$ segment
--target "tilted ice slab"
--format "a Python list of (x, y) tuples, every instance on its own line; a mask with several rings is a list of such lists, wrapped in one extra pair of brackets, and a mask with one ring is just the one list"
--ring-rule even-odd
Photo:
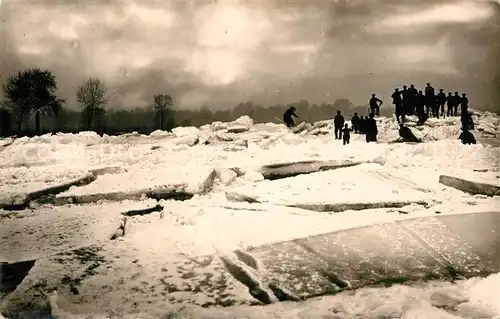
[(390, 207), (400, 207), (412, 203), (418, 203), (423, 204), (431, 200), (434, 194), (424, 186), (402, 177), (398, 177), (396, 172), (389, 171), (377, 164), (362, 164), (357, 166), (328, 171), (320, 172), (272, 181), (264, 181), (233, 188), (228, 190), (226, 194), (226, 198), (235, 201), (263, 202), (303, 208), (320, 211), (340, 211), (352, 209), (358, 210), (360, 209)]
[(89, 173), (88, 169), (73, 168), (62, 165), (48, 165), (46, 166), (40, 166), (28, 167), (22, 166), (18, 167), (0, 168), (0, 193), (28, 193), (43, 188), (60, 184), (63, 180), (71, 180), (79, 178)]
[(94, 181), (98, 175), (107, 174), (111, 174), (121, 172), (122, 168), (118, 166), (99, 167), (91, 170), (80, 168), (69, 167), (62, 165), (49, 165), (47, 166), (19, 167), (0, 168), (0, 208), (12, 210), (22, 209), (28, 206), (30, 202), (45, 198), (49, 195), (55, 195), (63, 192), (74, 186), (81, 186), (86, 185)]
[(489, 196), (500, 196), (500, 178), (498, 175), (494, 176), (491, 174), (482, 174), (478, 172), (470, 172), (466, 173), (462, 172), (461, 174), (445, 175), (439, 175), (439, 182), (444, 185), (454, 188), (473, 195), (478, 194)]
[(216, 175), (215, 170), (205, 166), (189, 165), (182, 167), (174, 167), (166, 165), (142, 166), (140, 164), (128, 167), (125, 172), (114, 174), (105, 174), (97, 177), (96, 181), (88, 185), (81, 187), (74, 187), (63, 193), (57, 195), (56, 201), (59, 203), (70, 202), (82, 203), (95, 202), (102, 199), (112, 200), (139, 199), (144, 194), (149, 197), (166, 198), (185, 197), (189, 198), (196, 194), (201, 194), (210, 190)]
[[(4, 187), (5, 192), (0, 193), (0, 209), (11, 210), (18, 210), (23, 209), (29, 206), (31, 202), (36, 201), (42, 198), (46, 198), (51, 195), (52, 196), (65, 191), (74, 186), (81, 186), (89, 184), (97, 178), (93, 173), (87, 173), (76, 178), (70, 179), (64, 179), (56, 183), (45, 184), (41, 183), (27, 183), (23, 185), (16, 184), (17, 187)], [(23, 186), (28, 188), (23, 188)]]

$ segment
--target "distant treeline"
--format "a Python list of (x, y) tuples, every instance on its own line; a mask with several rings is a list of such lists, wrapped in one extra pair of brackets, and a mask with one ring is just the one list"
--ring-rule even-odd
[[(158, 129), (169, 130), (177, 126), (199, 126), (217, 121), (230, 122), (243, 115), (250, 115), (255, 123), (280, 123), (284, 112), (291, 105), (296, 107), (299, 121), (313, 122), (333, 118), (337, 110), (341, 110), (348, 119), (355, 111), (360, 115), (368, 115), (368, 106), (355, 106), (347, 99), (338, 99), (332, 104), (310, 104), (305, 100), (285, 105), (261, 106), (250, 101), (239, 104), (232, 109), (213, 111), (206, 105), (196, 110), (175, 109), (175, 101), (167, 94), (157, 94), (154, 98), (155, 103), (149, 107), (139, 107), (127, 110), (121, 110), (107, 107), (106, 86), (95, 78), (90, 78), (77, 90), (77, 100), (82, 109), (76, 110), (64, 106), (66, 102), (54, 96), (57, 85), (55, 78), (50, 72), (37, 69), (28, 69), (15, 76), (10, 77), (3, 86), (5, 99), (0, 106), (0, 136), (25, 135), (30, 136), (56, 132), (75, 133), (82, 131), (94, 131), (100, 134), (114, 135), (131, 132), (147, 134)], [(387, 108), (382, 107), (382, 115), (392, 115), (392, 109), (389, 105)]]

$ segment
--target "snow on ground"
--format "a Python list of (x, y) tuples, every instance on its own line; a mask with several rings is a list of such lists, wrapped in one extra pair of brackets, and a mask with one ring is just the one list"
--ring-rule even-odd
[[(425, 140), (425, 144), (385, 143), (397, 137), (397, 127), (392, 119), (378, 119), (380, 143), (365, 143), (364, 136), (352, 135), (351, 144), (346, 146), (332, 139), (330, 123), (322, 122), (307, 126), (300, 132), (292, 133), (280, 124), (252, 124), (251, 119), (243, 117), (232, 123), (215, 123), (198, 128), (176, 128), (173, 133), (157, 131), (148, 136), (133, 133), (120, 136), (99, 136), (94, 133), (44, 135), (36, 138), (2, 139), (0, 143), (0, 195), (36, 190), (99, 171), (96, 181), (85, 186), (73, 187), (57, 196), (134, 190), (185, 182), (198, 190), (206, 181), (206, 175), (216, 169), (218, 178), (191, 199), (186, 201), (138, 199), (115, 202), (100, 201), (84, 205), (34, 204), (22, 211), (0, 211), (0, 261), (7, 262), (46, 258), (65, 251), (94, 244), (106, 247), (108, 253), (123, 254), (121, 264), (125, 268), (139, 258), (143, 265), (151, 259), (146, 278), (154, 278), (164, 262), (183, 256), (203, 256), (372, 224), (442, 214), (477, 213), (500, 210), (500, 196), (469, 195), (438, 183), (439, 175), (446, 174), (499, 185), (500, 148), (485, 144), (463, 146), (458, 139), (459, 119), (430, 120), (422, 127), (412, 129)], [(284, 302), (263, 307), (238, 306), (220, 309), (188, 307), (181, 310), (165, 303), (138, 305), (143, 317), (163, 315), (169, 311), (178, 311), (181, 318), (356, 318), (487, 318), (500, 317), (499, 277), (497, 273), (485, 279), (473, 278), (454, 285), (447, 283), (423, 283), (411, 286), (396, 285), (390, 288), (367, 288), (309, 300), (300, 304)], [(345, 160), (369, 162), (382, 157), (386, 164), (368, 164), (271, 181), (254, 178), (259, 167), (270, 164), (316, 160)], [(338, 213), (318, 212), (286, 206), (292, 204), (350, 203), (373, 202), (379, 200), (398, 201), (425, 200), (428, 205), (412, 204), (402, 207), (343, 211)], [(120, 223), (122, 212), (154, 206), (158, 203), (164, 207), (162, 212), (128, 218), (125, 236), (110, 242), (109, 238)], [(488, 112), (475, 115), (479, 136), (486, 132), (492, 141), (500, 123), (497, 116)], [(245, 195), (260, 198), (263, 203), (234, 202), (226, 199), (226, 192), (243, 191)], [(56, 303), (62, 308), (82, 313), (74, 303), (61, 297)], [(116, 294), (122, 303), (128, 291), (114, 290), (108, 294)], [(221, 170), (234, 177), (222, 183)], [(102, 275), (94, 280), (107, 280)], [(105, 276), (114, 276), (112, 269)], [(92, 279), (87, 279), (88, 285), (92, 287)], [(29, 276), (37, 277), (34, 269)]]
[[(193, 318), (207, 319), (244, 318), (251, 319), (270, 318), (287, 319), (330, 318), (335, 319), (370, 318), (446, 319), (469, 318), (487, 318), (498, 319), (499, 308), (498, 299), (500, 295), (500, 274), (495, 274), (485, 278), (474, 278), (453, 284), (445, 282), (434, 282), (423, 284), (403, 285), (395, 285), (389, 288), (371, 287), (349, 292), (343, 292), (333, 296), (326, 296), (308, 300), (300, 303), (284, 302), (266, 306), (243, 306), (219, 308), (203, 308), (186, 305), (174, 305), (166, 303), (163, 307), (159, 308), (148, 309), (148, 313), (141, 313), (140, 318)], [(51, 297), (51, 303), (63, 308), (67, 302), (63, 297), (53, 293)], [(67, 313), (60, 309), (56, 309), (55, 314), (65, 318), (81, 318)], [(138, 314), (126, 314), (120, 318), (138, 318)], [(99, 313), (86, 317), (97, 318), (108, 318)]]
[[(453, 284), (440, 282), (405, 286), (397, 285), (387, 288), (365, 288), (357, 291), (340, 293), (334, 296), (327, 296), (309, 300), (301, 303), (284, 302), (263, 307), (253, 307), (245, 306), (221, 308), (201, 308), (186, 306), (168, 306), (163, 309), (154, 309), (149, 316), (144, 316), (140, 318), (155, 318), (172, 316), (174, 318), (189, 318), (212, 319), (239, 318), (256, 319), (265, 318), (290, 319), (329, 318), (333, 319), (378, 318), (435, 319), (480, 318), (489, 318), (498, 319), (500, 291), (496, 287), (500, 287), (500, 274), (495, 274), (483, 279), (475, 278)], [(123, 318), (134, 318), (133, 314)]]

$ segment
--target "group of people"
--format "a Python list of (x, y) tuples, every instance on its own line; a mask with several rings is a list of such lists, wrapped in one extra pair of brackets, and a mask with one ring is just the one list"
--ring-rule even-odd
[[(363, 117), (364, 116), (359, 117), (357, 112), (351, 119), (352, 128), (349, 128), (340, 110), (337, 113), (333, 120), (335, 139), (342, 140), (344, 145), (349, 144), (350, 140), (350, 133), (352, 130), (356, 134), (366, 134), (366, 142), (376, 142), (378, 131), (374, 113), (372, 112), (369, 116)], [(294, 122), (293, 117), (298, 118), (295, 112), (296, 108), (293, 106), (287, 109), (283, 115), (283, 122), (290, 128), (294, 126)]]
[[(431, 116), (436, 118), (448, 116), (458, 116), (458, 107), (461, 106), (461, 114), (466, 113), (468, 108), (469, 101), (466, 92), (460, 96), (458, 90), (453, 95), (451, 91), (446, 95), (443, 89), (439, 89), (439, 93), (436, 94), (434, 87), (428, 82), (424, 90), (418, 90), (413, 84), (408, 88), (405, 84), (402, 90), (396, 88), (391, 96), (395, 111), (396, 117), (399, 123), (404, 122), (405, 115), (415, 115), (422, 119), (427, 118)], [(378, 116), (380, 113), (380, 106), (384, 103), (373, 93), (369, 103), (371, 112)], [(447, 107), (445, 113), (445, 104)]]
[[(474, 137), (470, 131), (474, 129), (474, 124), (471, 115), (468, 110), (469, 101), (466, 93), (462, 93), (462, 97), (457, 90), (454, 95), (450, 92), (446, 95), (443, 89), (439, 89), (439, 93), (435, 94), (435, 90), (430, 83), (427, 83), (424, 91), (416, 89), (413, 84), (408, 88), (405, 84), (402, 90), (395, 88), (394, 93), (391, 95), (395, 109), (396, 120), (400, 126), (398, 135), (406, 141), (419, 142), (417, 138), (412, 134), (410, 129), (404, 126), (405, 116), (410, 115), (418, 115), (418, 120), (417, 125), (421, 125), (431, 116), (436, 118), (448, 116), (449, 117), (458, 116), (458, 108), (460, 105), (461, 127), (462, 132), (460, 138), (464, 144), (472, 144), (476, 142)], [(378, 131), (375, 116), (380, 116), (380, 108), (383, 103), (374, 93), (369, 101), (370, 114), (360, 118), (356, 112), (351, 119), (352, 128), (349, 128), (340, 110), (334, 118), (334, 129), (335, 139), (342, 140), (344, 145), (349, 144), (351, 130), (356, 134), (366, 134), (366, 142), (376, 142)], [(283, 121), (289, 128), (294, 126), (294, 122), (293, 117), (299, 118), (295, 113), (296, 108), (292, 106), (283, 114)], [(445, 104), (447, 108), (445, 113)]]
[[(378, 132), (377, 124), (375, 118), (375, 113), (371, 112), (368, 116), (358, 116), (358, 113), (355, 112), (352, 118), (351, 117), (352, 130), (356, 134), (364, 134), (366, 137), (366, 142), (377, 142), (377, 138)], [(337, 112), (340, 114), (340, 111)]]
[[(436, 94), (434, 87), (429, 83), (427, 83), (424, 91), (416, 89), (413, 84), (408, 88), (405, 84), (402, 90), (396, 88), (391, 96), (395, 111), (396, 120), (400, 125), (399, 133), (402, 138), (417, 142), (410, 129), (404, 126), (405, 116), (410, 115), (414, 115), (418, 116), (418, 120), (417, 125), (421, 125), (431, 116), (436, 118), (443, 117), (447, 117), (458, 116), (458, 109), (460, 106), (461, 126), (462, 133), (460, 138), (464, 144), (475, 144), (476, 142), (474, 137), (470, 131), (474, 129), (474, 125), (471, 114), (468, 112), (469, 100), (466, 93), (461, 94), (457, 91), (453, 94), (451, 92), (445, 93), (443, 89), (439, 89), (439, 93)], [(377, 94), (373, 94), (369, 101), (370, 111), (378, 116), (380, 113), (380, 107), (384, 102), (375, 96)]]
[[(434, 87), (429, 83), (427, 83), (424, 91), (416, 89), (413, 84), (408, 88), (405, 84), (402, 90), (396, 88), (391, 96), (395, 109), (396, 120), (400, 123), (404, 122), (405, 115), (417, 115), (420, 121), (424, 121), (431, 116), (436, 118), (448, 116), (458, 116), (458, 107), (461, 106), (461, 114), (467, 113), (469, 101), (466, 93), (462, 93), (462, 97), (457, 90), (454, 95), (449, 91), (447, 96), (443, 89), (439, 89), (439, 93), (436, 94)], [(370, 107), (380, 101), (374, 94), (370, 102)], [(447, 107), (445, 113), (445, 104)]]

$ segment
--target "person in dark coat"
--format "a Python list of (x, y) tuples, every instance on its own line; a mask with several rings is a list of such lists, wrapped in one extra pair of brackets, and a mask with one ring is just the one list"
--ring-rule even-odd
[(345, 123), (343, 128), (342, 131), (343, 141), (343, 145), (349, 144), (350, 138), (350, 133), (351, 129), (349, 128), (347, 123)]
[(470, 112), (466, 112), (461, 114), (461, 123), (462, 128), (464, 128), (468, 130), (474, 130), (474, 128), (475, 124), (473, 120), (472, 115)]
[[(395, 113), (398, 123), (403, 122), (404, 122), (403, 103), (401, 93), (398, 88), (395, 88), (395, 89), (392, 95), (391, 96), (393, 100), (393, 103), (395, 107)], [(401, 121), (400, 119), (401, 116)]]
[(441, 115), (441, 116), (445, 117), (445, 111), (444, 107), (446, 103), (447, 99), (447, 97), (443, 89), (440, 89), (438, 94), (437, 95), (437, 105), (438, 111), (437, 110), (438, 116), (440, 111)]
[(403, 87), (402, 93), (401, 91), (403, 102), (402, 100), (403, 106), (403, 111), (404, 115), (411, 115), (412, 113), (413, 95), (412, 97), (413, 92), (410, 88), (409, 90), (405, 84)]
[(461, 99), (460, 97), (461, 114), (466, 113), (468, 113), (468, 107), (469, 101), (466, 94), (467, 93), (463, 93)]
[(461, 98), (458, 91), (456, 91), (453, 97), (453, 102), (454, 116), (458, 116), (458, 107), (460, 104)]
[(367, 143), (371, 142), (375, 142), (377, 141), (377, 137), (378, 131), (376, 121), (373, 113), (371, 113), (366, 121), (366, 139)]
[(300, 118), (295, 114), (296, 108), (293, 106), (292, 106), (288, 109), (287, 109), (283, 115), (283, 121), (289, 129), (290, 128), (294, 126), (294, 122), (293, 117)]
[(416, 108), (417, 114), (419, 117), (419, 118), (423, 116), (425, 112), (425, 96), (424, 96), (422, 91), (420, 90), (417, 95), (415, 99), (416, 101)]
[(345, 121), (343, 116), (341, 115), (341, 111), (337, 111), (337, 115), (334, 118), (334, 123), (335, 139), (342, 139), (342, 129), (344, 125)]
[(425, 111), (425, 96), (424, 96), (422, 91), (419, 91), (417, 97), (417, 113), (418, 117), (417, 126), (423, 125), (425, 122), (429, 117), (429, 116)]
[(432, 87), (430, 83), (427, 83), (426, 86), (425, 91), (426, 109), (426, 113), (429, 114), (432, 112), (434, 112), (434, 108), (436, 103), (435, 92), (434, 88)]
[(358, 115), (358, 113), (354, 113), (353, 117), (351, 118), (351, 122), (354, 133), (358, 134), (360, 130), (359, 131), (360, 125), (360, 119)]
[(405, 142), (421, 142), (421, 140), (415, 136), (409, 127), (405, 126), (403, 125), (405, 124), (400, 124), (399, 133), (400, 138)]
[(414, 84), (411, 84), (409, 89), (411, 93), (411, 100), (412, 98), (411, 106), (411, 110), (413, 115), (418, 115), (417, 108), (417, 99), (418, 91), (415, 87)]
[(453, 104), (454, 99), (451, 92), (448, 92), (447, 101), (447, 115), (448, 117), (455, 116), (453, 112), (454, 109)]
[(383, 103), (383, 101), (376, 97), (376, 94), (372, 94), (372, 96), (369, 101), (370, 111), (377, 116), (381, 115), (380, 114), (380, 108)]
[(364, 116), (361, 116), (359, 122), (359, 130), (360, 134), (365, 134), (366, 130), (365, 131), (366, 122)]

